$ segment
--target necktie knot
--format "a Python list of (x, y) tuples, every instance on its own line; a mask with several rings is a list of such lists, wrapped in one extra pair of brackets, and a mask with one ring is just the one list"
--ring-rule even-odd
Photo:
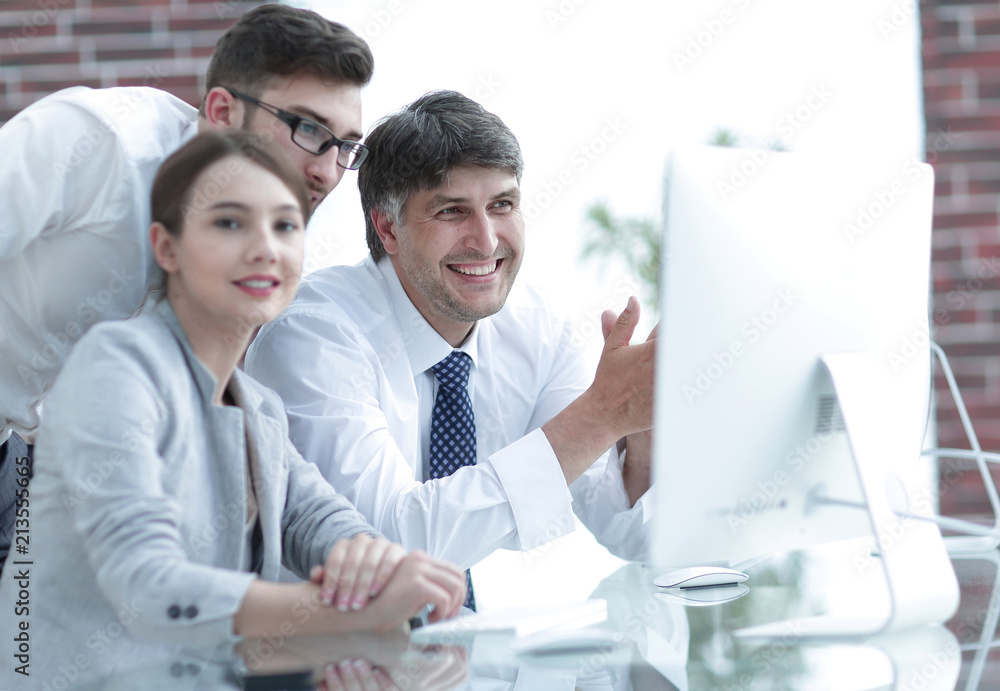
[(453, 350), (449, 355), (431, 368), (438, 380), (441, 387), (451, 390), (458, 390), (467, 389), (472, 362), (471, 357), (465, 352), (458, 350)]

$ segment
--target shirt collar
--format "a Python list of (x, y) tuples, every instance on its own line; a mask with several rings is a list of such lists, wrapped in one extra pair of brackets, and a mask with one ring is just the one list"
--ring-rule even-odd
[(425, 372), (449, 355), (452, 350), (461, 350), (471, 357), (474, 369), (477, 365), (479, 325), (478, 321), (474, 324), (471, 332), (464, 343), (458, 348), (453, 348), (423, 317), (406, 294), (389, 257), (384, 257), (375, 264), (385, 280), (392, 309), (402, 332), (412, 372), (416, 374)]

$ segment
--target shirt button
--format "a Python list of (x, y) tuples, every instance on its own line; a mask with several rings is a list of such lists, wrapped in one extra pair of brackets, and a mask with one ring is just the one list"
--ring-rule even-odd
[(191, 605), (185, 609), (184, 614), (187, 618), (191, 619), (195, 618), (198, 614), (199, 610), (195, 605)]
[(176, 604), (170, 606), (167, 611), (168, 617), (172, 619), (178, 619), (181, 615), (182, 612), (180, 607)]

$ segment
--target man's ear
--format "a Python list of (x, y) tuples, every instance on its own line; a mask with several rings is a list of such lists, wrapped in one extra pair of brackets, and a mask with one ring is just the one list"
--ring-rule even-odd
[(150, 240), (154, 255), (154, 257), (161, 268), (167, 273), (175, 273), (177, 269), (176, 246), (176, 239), (170, 234), (162, 223), (158, 222), (153, 222), (150, 228)]
[(377, 209), (372, 209), (370, 213), (373, 224), (387, 254), (394, 255), (398, 253), (399, 246), (398, 239), (396, 235), (397, 229), (394, 223), (390, 220), (385, 212)]
[(230, 130), (241, 129), (245, 113), (243, 103), (234, 97), (224, 87), (214, 87), (204, 97), (204, 119), (209, 129), (214, 130)]

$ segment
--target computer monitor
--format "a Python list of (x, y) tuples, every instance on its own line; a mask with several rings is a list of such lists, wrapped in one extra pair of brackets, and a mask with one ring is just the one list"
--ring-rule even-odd
[[(792, 153), (712, 147), (692, 147), (675, 151), (668, 166), (665, 198), (655, 399), (654, 466), (654, 534), (650, 562), (662, 568), (707, 564), (736, 565), (763, 555), (873, 533), (887, 547), (886, 533), (900, 530), (900, 516), (932, 516), (935, 502), (916, 474), (927, 425), (930, 390), (928, 307), (933, 170), (924, 163), (875, 166), (862, 152), (843, 160)], [(940, 533), (934, 524), (910, 520), (897, 545), (915, 536), (940, 542)], [(932, 549), (931, 575), (947, 583), (949, 567), (943, 547)]]

